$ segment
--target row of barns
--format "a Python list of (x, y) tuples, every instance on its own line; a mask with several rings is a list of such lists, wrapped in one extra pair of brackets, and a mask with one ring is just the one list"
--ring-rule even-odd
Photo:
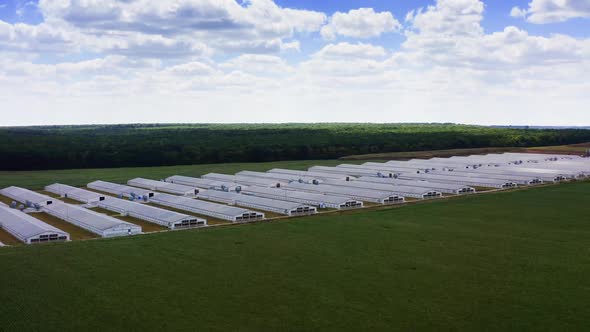
[[(200, 178), (176, 175), (161, 180), (134, 178), (123, 184), (97, 180), (87, 184), (85, 189), (57, 183), (46, 186), (44, 190), (63, 199), (58, 199), (33, 191), (13, 186), (0, 190), (0, 194), (12, 200), (12, 205), (0, 204), (0, 227), (26, 244), (70, 240), (69, 234), (36, 218), (34, 213), (45, 213), (103, 237), (128, 236), (142, 233), (142, 226), (99, 212), (105, 210), (119, 216), (127, 216), (174, 230), (207, 226), (209, 218), (231, 222), (245, 222), (263, 220), (273, 215), (296, 216), (315, 214), (322, 209), (347, 209), (364, 207), (368, 204), (398, 204), (408, 200), (437, 198), (449, 195), (473, 194), (480, 190), (504, 189), (585, 178), (590, 176), (590, 159), (576, 156), (535, 154), (503, 153), (445, 158), (415, 159), (404, 161), (368, 162), (361, 164), (342, 164), (334, 167), (314, 166), (306, 170), (272, 169), (266, 172), (242, 171), (232, 175), (215, 173), (204, 174)], [(65, 203), (65, 198), (75, 201), (80, 204)]]

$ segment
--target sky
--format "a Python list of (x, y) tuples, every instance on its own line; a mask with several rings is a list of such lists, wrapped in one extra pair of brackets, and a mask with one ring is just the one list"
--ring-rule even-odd
[(130, 123), (395, 122), (447, 122), (488, 125), (590, 126), (590, 0), (289, 0), (0, 0), (0, 126), (66, 124)]

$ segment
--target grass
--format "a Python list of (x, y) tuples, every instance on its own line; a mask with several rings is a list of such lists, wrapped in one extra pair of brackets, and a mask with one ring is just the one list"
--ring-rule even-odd
[(163, 233), (124, 238), (7, 248), (0, 249), (1, 320), (5, 331), (141, 330), (258, 331), (475, 331), (524, 331), (587, 330), (590, 313), (590, 259), (588, 243), (590, 237), (589, 204), (590, 182), (580, 182), (553, 186), (461, 197), (395, 208), (298, 218), (277, 222)]
[(231, 174), (244, 170), (265, 171), (274, 168), (286, 168), (303, 170), (315, 165), (333, 166), (343, 163), (339, 160), (304, 160), (302, 161), (290, 161), (259, 163), (239, 163), (217, 164), (190, 165), (155, 167), (116, 168), (92, 169), (53, 170), (37, 171), (0, 171), (0, 189), (12, 185), (37, 190), (42, 189), (47, 185), (58, 182), (74, 186), (84, 186), (88, 183), (98, 179), (112, 182), (125, 183), (129, 180), (136, 177), (144, 177), (158, 180), (173, 175), (198, 176), (211, 172)]

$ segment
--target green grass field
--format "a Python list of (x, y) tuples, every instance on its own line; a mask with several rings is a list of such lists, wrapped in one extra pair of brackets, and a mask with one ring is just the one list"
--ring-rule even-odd
[(298, 218), (277, 222), (162, 233), (134, 237), (8, 248), (0, 248), (0, 331), (108, 331), (368, 331), (565, 331), (588, 330), (590, 313), (590, 182), (568, 184), (434, 201), (397, 208)]
[(242, 170), (265, 171), (274, 168), (304, 169), (316, 165), (334, 166), (344, 162), (339, 160), (303, 160), (299, 161), (288, 161), (261, 163), (239, 163), (217, 164), (190, 165), (155, 167), (110, 168), (100, 169), (47, 170), (41, 171), (0, 171), (0, 189), (12, 185), (33, 189), (41, 189), (46, 185), (58, 182), (75, 186), (83, 186), (95, 180), (100, 180), (125, 183), (130, 179), (137, 177), (144, 177), (154, 179), (161, 179), (173, 175), (198, 176), (211, 172), (233, 174)]

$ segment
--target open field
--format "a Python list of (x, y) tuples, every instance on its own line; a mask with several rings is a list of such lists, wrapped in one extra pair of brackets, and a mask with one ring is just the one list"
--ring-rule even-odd
[(390, 209), (381, 209), (297, 218), (279, 222), (172, 232), (134, 237), (7, 248), (0, 249), (0, 284), (4, 286), (0, 294), (2, 328), (7, 331), (47, 330), (132, 330), (285, 331), (347, 330), (414, 331), (464, 330), (523, 331), (586, 330), (590, 314), (590, 256), (588, 252), (590, 182), (578, 182), (559, 185), (454, 198)]
[(233, 174), (242, 170), (265, 171), (274, 168), (286, 168), (303, 170), (315, 165), (333, 166), (343, 163), (339, 160), (304, 160), (302, 161), (290, 161), (259, 163), (239, 163), (217, 164), (190, 165), (155, 167), (141, 167), (94, 169), (51, 170), (39, 171), (0, 171), (0, 189), (12, 185), (33, 189), (42, 189), (46, 185), (58, 182), (74, 186), (84, 186), (88, 183), (98, 179), (106, 181), (125, 183), (130, 179), (137, 177), (144, 177), (158, 180), (172, 175), (199, 176), (211, 172)]

